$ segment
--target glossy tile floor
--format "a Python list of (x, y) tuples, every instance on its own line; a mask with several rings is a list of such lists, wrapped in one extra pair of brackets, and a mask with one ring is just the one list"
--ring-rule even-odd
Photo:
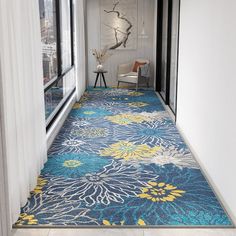
[(236, 229), (17, 229), (12, 232), (12, 236), (209, 236), (236, 236)]

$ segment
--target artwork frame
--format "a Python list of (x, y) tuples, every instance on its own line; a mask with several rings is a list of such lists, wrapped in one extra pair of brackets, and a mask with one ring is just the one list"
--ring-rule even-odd
[(101, 48), (107, 47), (111, 50), (137, 50), (137, 41), (138, 29), (137, 25), (138, 19), (138, 0), (100, 0), (100, 42)]

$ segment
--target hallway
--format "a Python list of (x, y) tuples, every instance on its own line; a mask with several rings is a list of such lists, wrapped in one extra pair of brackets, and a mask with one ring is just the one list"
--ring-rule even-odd
[(236, 197), (235, 178), (236, 110), (234, 104), (236, 100), (235, 59), (236, 51), (235, 0), (167, 0), (0, 0), (0, 232), (0, 236), (65, 236), (80, 235), (84, 236), (101, 235), (145, 236), (236, 235)]
[(199, 167), (180, 135), (169, 115), (165, 110), (155, 92), (151, 90), (141, 90), (137, 91), (124, 89), (89, 89), (79, 102), (75, 104), (60, 132), (48, 152), (49, 158), (43, 169), (39, 178), (37, 187), (31, 192), (31, 196), (27, 203), (22, 209), (21, 215), (15, 227), (25, 226), (29, 227), (54, 226), (74, 226), (78, 227), (85, 226), (159, 226), (194, 227), (198, 226), (205, 227), (230, 227), (232, 224), (201, 172)]

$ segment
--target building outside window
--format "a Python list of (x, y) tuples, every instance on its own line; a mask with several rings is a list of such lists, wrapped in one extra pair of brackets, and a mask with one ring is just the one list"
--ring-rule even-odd
[(57, 32), (56, 11), (56, 1), (54, 0), (39, 0), (40, 17), (41, 29), (41, 36), (42, 46), (43, 60), (44, 84), (46, 84), (51, 80), (57, 76), (58, 72), (57, 48)]
[(68, 97), (71, 95), (75, 88), (75, 80), (73, 72), (72, 74), (73, 66), (73, 37), (72, 6), (73, 8), (72, 0), (39, 0), (39, 7), (41, 27), (42, 56), (43, 68), (43, 80), (45, 88), (44, 98), (45, 96), (45, 110), (46, 124), (49, 125), (60, 109), (65, 103)]

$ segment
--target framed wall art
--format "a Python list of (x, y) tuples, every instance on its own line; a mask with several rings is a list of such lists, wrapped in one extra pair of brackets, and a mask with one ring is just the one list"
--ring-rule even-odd
[(138, 11), (137, 0), (100, 0), (101, 28), (101, 48), (107, 47), (111, 50), (131, 50), (137, 48), (137, 17)]

